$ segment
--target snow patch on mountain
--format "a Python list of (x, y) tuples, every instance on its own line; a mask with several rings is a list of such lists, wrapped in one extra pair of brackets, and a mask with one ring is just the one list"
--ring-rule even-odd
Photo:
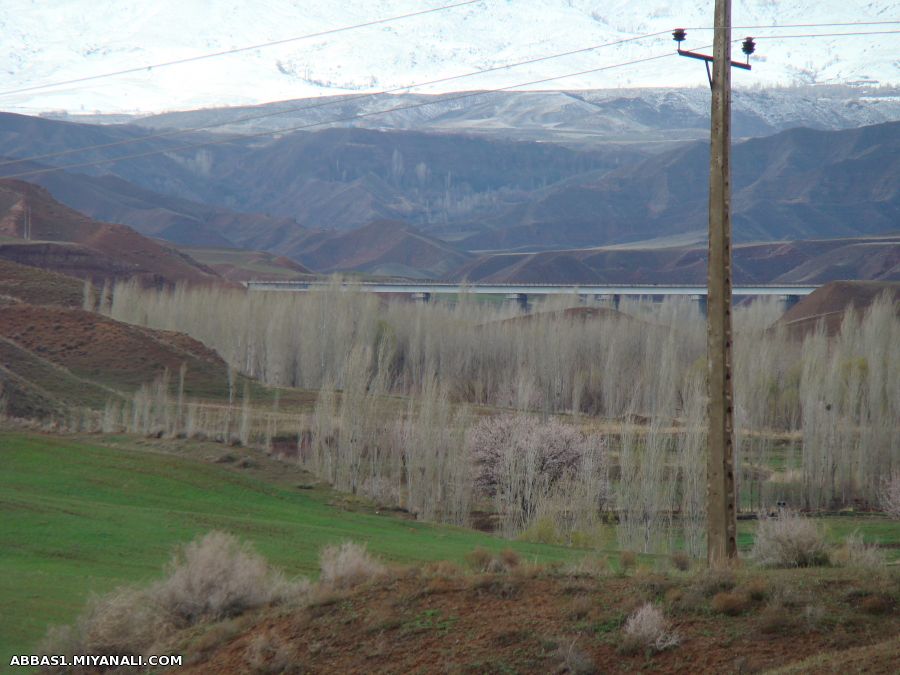
[[(562, 58), (411, 90), (416, 93), (495, 88), (559, 77), (520, 89), (595, 89), (615, 87), (695, 86), (706, 79), (700, 63), (675, 57), (569, 77), (560, 76), (675, 51), (668, 30), (688, 27), (687, 49), (709, 45), (712, 19), (713, 2), (600, 0), (492, 0), (390, 23), (169, 67), (153, 68), (130, 74), (19, 93), (2, 92), (132, 68), (308, 34), (440, 6), (447, 0), (271, 0), (202, 2), (198, 0), (118, 0), (110, 3), (93, 0), (5, 0), (0, 19), (0, 109), (30, 113), (52, 110), (79, 112), (154, 112), (246, 104), (327, 95), (387, 90), (659, 31), (662, 35)], [(856, 27), (790, 28), (735, 28), (735, 38), (753, 34), (759, 43), (753, 72), (735, 72), (736, 87), (861, 82), (900, 85), (900, 34), (782, 39), (778, 35), (900, 29), (900, 25)], [(746, 0), (733, 4), (734, 26), (778, 25), (900, 20), (900, 1), (802, 0), (788, 4), (766, 0)]]

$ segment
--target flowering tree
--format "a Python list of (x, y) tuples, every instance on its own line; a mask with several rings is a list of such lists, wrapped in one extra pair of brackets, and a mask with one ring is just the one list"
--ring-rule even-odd
[[(542, 421), (530, 415), (485, 417), (471, 429), (468, 440), (475, 466), (475, 487), (482, 494), (494, 498), (510, 533), (521, 530), (531, 522), (543, 501), (547, 499), (555, 488), (564, 481), (594, 481), (594, 505), (598, 510), (607, 493), (605, 480), (604, 443), (598, 436), (586, 435), (576, 428), (553, 419)], [(585, 490), (576, 490), (573, 484), (572, 493), (584, 494)], [(590, 467), (587, 471), (580, 472), (581, 467)]]

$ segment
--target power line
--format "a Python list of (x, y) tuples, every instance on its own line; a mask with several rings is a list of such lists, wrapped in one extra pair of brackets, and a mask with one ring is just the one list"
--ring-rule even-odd
[[(236, 118), (194, 127), (173, 130), (96, 145), (70, 149), (0, 162), (0, 167), (28, 161), (39, 161), (77, 153), (120, 146), (147, 140), (152, 140), (213, 129), (276, 116), (308, 111), (367, 98), (386, 95), (403, 91), (467, 78), (489, 73), (542, 62), (662, 35), (670, 32), (666, 30), (653, 33), (625, 38), (611, 42), (492, 67), (467, 73), (397, 87), (370, 93), (342, 97), (319, 103)], [(274, 105), (281, 102), (276, 101), (265, 105)]]
[(111, 77), (187, 63), (294, 42), (320, 37), (357, 29), (415, 17), (478, 3), (483, 0), (465, 0), (457, 3), (395, 16), (294, 37), (189, 57), (160, 63), (137, 67), (50, 83), (0, 92), (0, 96), (8, 95)]
[[(821, 23), (770, 24), (745, 25), (731, 26), (732, 30), (757, 29), (764, 28), (768, 29), (787, 28), (798, 28), (831, 27), (879, 25), (893, 25), (900, 24), (900, 20), (885, 20), (881, 21), (857, 21), (843, 22)], [(686, 27), (685, 30), (715, 30), (715, 27), (705, 26), (697, 26), (693, 27)]]
[[(465, 93), (456, 96), (444, 97), (434, 100), (399, 106), (383, 110), (357, 114), (336, 119), (280, 129), (266, 131), (180, 146), (175, 148), (161, 149), (112, 158), (40, 169), (0, 177), (7, 179), (14, 179), (72, 169), (89, 167), (157, 155), (207, 147), (238, 141), (293, 132), (407, 110), (416, 109), (440, 103), (446, 103), (538, 84), (619, 68), (676, 56), (677, 52), (668, 52), (625, 62), (509, 85), (502, 87)], [(699, 48), (707, 48), (712, 45), (707, 45)]]
[[(457, 3), (353, 25), (328, 30), (310, 34), (194, 56), (175, 60), (66, 80), (9, 90), (0, 92), (0, 96), (3, 96), (89, 81), (198, 61), (314, 38), (410, 18), (478, 3), (483, 0), (465, 0)], [(873, 25), (893, 25), (900, 24), (900, 20), (887, 20), (883, 21), (857, 21), (847, 22), (752, 25), (734, 26), (733, 29), (760, 29), (831, 27)], [(704, 26), (687, 27), (686, 30), (714, 30), (716, 27)], [(670, 31), (662, 31), (656, 34), (662, 34)]]
[(780, 39), (809, 38), (818, 37), (831, 37), (854, 36), (880, 35), (889, 34), (900, 34), (900, 30), (884, 30), (882, 31), (848, 32), (822, 33), (790, 34), (786, 35), (780, 34), (753, 36), (757, 39), (762, 40), (776, 41)]

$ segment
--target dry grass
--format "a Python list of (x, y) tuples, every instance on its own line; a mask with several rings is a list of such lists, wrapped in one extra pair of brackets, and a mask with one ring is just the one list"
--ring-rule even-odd
[(871, 571), (883, 569), (885, 564), (884, 555), (876, 545), (867, 545), (859, 533), (855, 532), (846, 538), (843, 545), (832, 553), (830, 561), (833, 565)]
[(619, 560), (621, 571), (627, 571), (633, 569), (637, 563), (637, 554), (633, 551), (625, 550), (620, 553)]
[(650, 603), (646, 603), (630, 615), (625, 623), (620, 650), (626, 654), (636, 654), (642, 651), (656, 652), (675, 647), (679, 644), (680, 640), (679, 636), (671, 630), (661, 610), (655, 607)]
[(589, 615), (594, 606), (594, 603), (589, 595), (584, 595), (574, 598), (570, 603), (566, 613), (569, 618), (574, 619), (584, 619)]
[(337, 546), (328, 546), (323, 549), (320, 556), (321, 583), (325, 586), (337, 589), (347, 589), (373, 580), (385, 574), (386, 567), (370, 555), (365, 546), (351, 542), (345, 542)]
[(259, 555), (230, 535), (219, 532), (211, 532), (177, 552), (168, 566), (165, 578), (145, 588), (121, 587), (103, 596), (93, 598), (74, 625), (50, 630), (42, 645), (43, 653), (76, 654), (147, 654), (157, 649), (178, 630), (205, 621), (214, 621), (239, 615), (255, 608), (305, 597), (309, 589), (309, 581), (288, 582)]
[(679, 571), (688, 571), (691, 566), (691, 558), (685, 551), (675, 551), (670, 555), (670, 560), (672, 567)]
[(180, 626), (190, 625), (201, 620), (215, 620), (238, 615), (250, 609), (283, 600), (299, 589), (292, 588), (279, 573), (272, 570), (265, 559), (232, 536), (221, 532), (211, 532), (198, 541), (190, 542), (170, 563), (167, 577), (154, 588), (154, 594), (169, 616)]
[(712, 599), (711, 604), (713, 611), (730, 616), (736, 616), (742, 614), (750, 608), (751, 604), (751, 599), (749, 595), (741, 592), (724, 592), (716, 594)]
[(762, 578), (758, 577), (749, 580), (743, 587), (744, 590), (749, 597), (754, 601), (759, 602), (765, 599), (769, 593), (769, 587), (767, 581)]
[(807, 567), (828, 564), (828, 549), (824, 533), (820, 527), (813, 521), (793, 512), (784, 511), (775, 518), (764, 517), (760, 520), (756, 533), (751, 556), (758, 564), (768, 567)]
[(561, 644), (554, 653), (554, 660), (559, 664), (556, 672), (563, 673), (568, 673), (572, 675), (589, 675), (598, 672), (591, 656), (578, 647), (577, 640)]

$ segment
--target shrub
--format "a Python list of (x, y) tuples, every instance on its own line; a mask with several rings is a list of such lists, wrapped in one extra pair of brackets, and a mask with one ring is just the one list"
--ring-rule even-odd
[(882, 595), (870, 595), (862, 600), (859, 605), (860, 610), (866, 613), (875, 615), (886, 614), (891, 610), (893, 604), (890, 599)]
[(635, 567), (637, 563), (637, 554), (633, 551), (625, 550), (620, 553), (619, 559), (621, 570), (626, 571)]
[(271, 569), (263, 558), (228, 534), (214, 531), (188, 544), (175, 554), (167, 567), (167, 577), (145, 588), (121, 587), (103, 596), (92, 598), (74, 626), (49, 631), (44, 643), (45, 653), (146, 654), (177, 630), (200, 622), (235, 616), (253, 608), (285, 600), (308, 591), (308, 582), (287, 583), (282, 575)]
[(824, 535), (820, 527), (813, 521), (793, 512), (784, 511), (776, 518), (762, 517), (759, 522), (751, 555), (760, 565), (771, 567), (805, 567), (823, 565), (828, 562), (828, 551)]
[(831, 558), (832, 564), (853, 568), (872, 570), (881, 568), (884, 564), (884, 556), (876, 545), (867, 545), (858, 533), (854, 532), (846, 538), (843, 546), (835, 551)]
[(765, 634), (782, 634), (788, 632), (795, 626), (794, 613), (789, 612), (787, 608), (778, 602), (768, 604), (761, 613), (759, 623), (760, 631)]
[(737, 592), (722, 592), (717, 594), (712, 598), (711, 607), (715, 612), (732, 616), (736, 616), (744, 612), (750, 607), (751, 600), (748, 594)]
[(592, 576), (596, 577), (609, 575), (610, 571), (609, 557), (605, 556), (601, 557), (592, 555), (586, 555), (580, 559), (575, 563), (569, 563), (564, 569), (564, 573), (573, 576)]
[(229, 534), (214, 531), (188, 544), (174, 556), (168, 567), (168, 576), (153, 587), (153, 593), (168, 615), (180, 626), (190, 625), (202, 619), (216, 620), (240, 614), (250, 609), (284, 599), (291, 589), (280, 574), (272, 570), (264, 558)]
[(674, 568), (680, 571), (689, 571), (691, 564), (691, 558), (685, 551), (676, 551), (671, 554), (670, 561)]
[(574, 619), (583, 619), (589, 615), (594, 604), (591, 598), (586, 595), (581, 595), (572, 600), (567, 610), (567, 617)]
[(650, 603), (646, 603), (630, 615), (625, 624), (621, 649), (624, 654), (635, 654), (643, 650), (656, 652), (677, 646), (680, 641), (679, 637), (669, 629), (668, 624), (661, 610), (655, 607)]
[(502, 550), (499, 555), (499, 559), (507, 569), (511, 570), (517, 567), (520, 563), (520, 557), (518, 553), (511, 549), (507, 548)]
[(709, 597), (721, 592), (731, 591), (736, 585), (734, 574), (729, 570), (709, 570), (701, 573), (692, 585), (692, 590), (704, 597)]
[(465, 555), (465, 558), (468, 565), (476, 572), (483, 572), (487, 570), (493, 558), (492, 553), (481, 547), (477, 547)]
[(577, 641), (573, 640), (572, 642), (560, 645), (554, 653), (555, 660), (560, 664), (557, 672), (569, 673), (573, 675), (589, 675), (598, 671), (590, 655), (586, 653), (578, 647)]
[(748, 596), (754, 601), (759, 602), (765, 599), (769, 591), (768, 584), (764, 578), (754, 578), (747, 582), (744, 589)]
[(371, 580), (384, 574), (386, 568), (369, 554), (365, 545), (360, 545), (353, 542), (345, 542), (337, 546), (328, 546), (323, 549), (320, 555), (320, 566), (322, 583), (333, 588), (340, 589), (350, 588)]

